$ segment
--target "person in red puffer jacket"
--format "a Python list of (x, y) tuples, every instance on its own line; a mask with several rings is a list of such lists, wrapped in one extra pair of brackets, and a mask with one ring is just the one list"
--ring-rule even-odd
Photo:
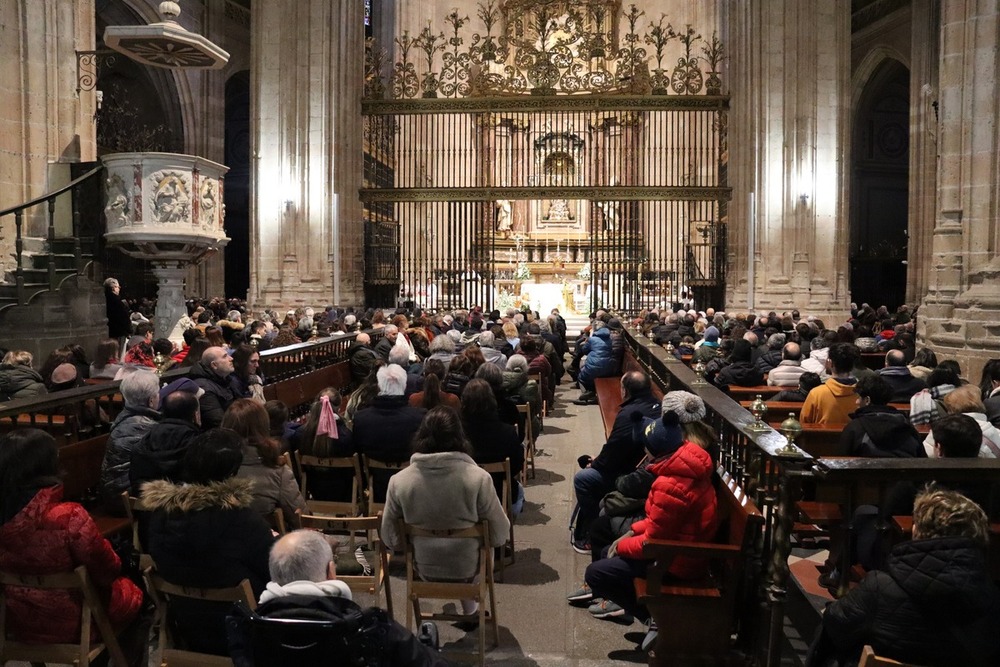
[[(70, 572), (84, 564), (115, 629), (119, 631), (136, 619), (143, 602), (143, 593), (130, 579), (120, 576), (121, 562), (109, 543), (100, 533), (93, 519), (80, 504), (62, 501), (63, 488), (57, 479), (58, 461), (56, 444), (52, 436), (38, 429), (18, 429), (0, 440), (0, 571), (19, 574), (49, 574)], [(80, 635), (81, 604), (78, 598), (65, 590), (47, 590), (6, 587), (7, 627), (12, 638), (27, 643), (78, 643)]]
[[(676, 413), (668, 410), (660, 420), (645, 419), (642, 434), (650, 461), (646, 468), (656, 475), (645, 504), (645, 518), (633, 524), (631, 530), (609, 547), (606, 558), (593, 562), (586, 570), (585, 579), (595, 597), (612, 602), (643, 622), (649, 621), (649, 612), (638, 604), (633, 583), (634, 578), (645, 576), (647, 562), (642, 555), (642, 544), (647, 539), (663, 539), (696, 542), (708, 542), (714, 538), (718, 527), (716, 490), (712, 479), (717, 464), (707, 449), (685, 439)], [(676, 558), (670, 566), (669, 573), (678, 579), (692, 580), (705, 576), (707, 564), (703, 559)]]

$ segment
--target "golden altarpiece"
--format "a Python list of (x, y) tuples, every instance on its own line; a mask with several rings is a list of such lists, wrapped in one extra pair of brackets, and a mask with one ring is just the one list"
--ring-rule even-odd
[(671, 26), (668, 16), (648, 17), (634, 5), (623, 7), (620, 0), (490, 0), (480, 4), (475, 18), (453, 12), (414, 35), (405, 32), (394, 40), (392, 63), (378, 43), (368, 43), (366, 70), (365, 131), (366, 301), (391, 305), (401, 294), (428, 308), (445, 308), (478, 304), (490, 309), (525, 305), (544, 312), (556, 307), (576, 313), (607, 305), (628, 312), (672, 305), (686, 290), (712, 298), (723, 293), (725, 228), (729, 188), (726, 179), (726, 128), (729, 99), (722, 92), (723, 47), (715, 35), (704, 37), (692, 26)]

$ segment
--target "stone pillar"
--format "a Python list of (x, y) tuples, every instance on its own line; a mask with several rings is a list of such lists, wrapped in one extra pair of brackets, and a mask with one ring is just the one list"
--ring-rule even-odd
[(187, 314), (185, 299), (185, 277), (188, 272), (188, 264), (179, 262), (154, 262), (152, 272), (158, 281), (157, 303), (154, 319), (155, 332), (157, 337), (165, 337), (176, 342), (183, 342), (183, 331), (180, 324), (181, 318)]
[(1000, 203), (998, 156), (1000, 145), (995, 129), (1000, 108), (996, 71), (998, 64), (998, 0), (950, 0), (940, 5), (939, 156), (937, 217), (933, 233), (931, 256), (923, 264), (927, 289), (918, 320), (919, 342), (933, 348), (940, 357), (959, 359), (966, 377), (977, 380), (984, 360), (1000, 356), (1000, 232), (995, 214)]
[(363, 247), (362, 208), (359, 199), (362, 169), (362, 147), (360, 102), (363, 85), (363, 3), (304, 0), (293, 3), (265, 0), (254, 4), (252, 16), (253, 73), (252, 82), (253, 201), (251, 215), (251, 303), (256, 307), (321, 306), (335, 302), (360, 305), (363, 299), (362, 251)]
[[(20, 204), (54, 189), (49, 180), (51, 163), (70, 163), (94, 160), (96, 154), (95, 95), (93, 91), (77, 93), (77, 51), (94, 50), (94, 0), (82, 0), (70, 3), (59, 0), (4, 0), (0, 5), (0, 160), (0, 209)], [(0, 228), (0, 273), (13, 267), (14, 228), (13, 217), (7, 217)], [(26, 217), (25, 235), (44, 235), (46, 227), (42, 206)]]
[(938, 125), (939, 105), (938, 98), (939, 60), (938, 47), (939, 13), (937, 0), (914, 0), (911, 7), (911, 44), (919, 46), (911, 50), (912, 58), (910, 76), (910, 137), (908, 262), (906, 303), (917, 304), (927, 290), (928, 273), (924, 267), (931, 259), (933, 233), (935, 226), (938, 159)]
[[(732, 0), (727, 7), (731, 61), (732, 111), (729, 124), (730, 169), (733, 198), (729, 220), (729, 268), (726, 305), (729, 309), (782, 310), (798, 307), (805, 313), (843, 316), (849, 301), (846, 285), (847, 253), (847, 180), (845, 156), (850, 143), (847, 122), (850, 43), (850, 3), (845, 0), (818, 3), (807, 0), (777, 0), (765, 3)], [(752, 220), (751, 195), (757, 213)]]

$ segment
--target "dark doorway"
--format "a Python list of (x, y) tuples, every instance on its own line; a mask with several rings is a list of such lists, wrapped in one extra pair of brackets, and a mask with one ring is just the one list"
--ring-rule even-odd
[(909, 71), (896, 60), (886, 60), (875, 72), (865, 87), (856, 113), (852, 143), (852, 178), (850, 220), (850, 288), (853, 301), (859, 304), (866, 302), (875, 307), (885, 305), (892, 311), (904, 302), (907, 276), (909, 131)]
[(225, 163), (230, 169), (225, 178), (225, 189), (224, 198), (226, 210), (225, 226), (226, 234), (231, 240), (225, 248), (225, 292), (227, 297), (246, 298), (249, 287), (250, 265), (249, 210), (250, 194), (250, 72), (245, 70), (236, 73), (227, 80), (225, 95)]

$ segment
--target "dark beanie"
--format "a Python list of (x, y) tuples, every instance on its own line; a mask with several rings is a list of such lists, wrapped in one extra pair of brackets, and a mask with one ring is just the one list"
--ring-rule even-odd
[(742, 339), (735, 341), (732, 354), (731, 352), (731, 360), (735, 362), (738, 361), (750, 362), (752, 357), (752, 347), (749, 341)]
[(668, 410), (660, 419), (643, 418), (639, 413), (635, 415), (641, 418), (640, 431), (638, 440), (650, 454), (656, 458), (660, 458), (673, 454), (683, 443), (684, 437), (677, 413)]

